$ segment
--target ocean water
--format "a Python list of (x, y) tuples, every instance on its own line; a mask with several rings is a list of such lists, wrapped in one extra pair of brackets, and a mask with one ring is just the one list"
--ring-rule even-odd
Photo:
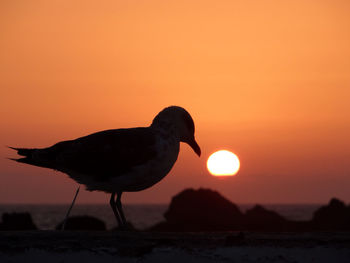
[[(64, 218), (69, 207), (69, 205), (56, 205), (10, 204), (0, 204), (0, 215), (6, 212), (29, 212), (32, 216), (34, 222), (41, 230), (53, 230)], [(124, 210), (127, 220), (131, 222), (137, 229), (145, 229), (165, 219), (163, 215), (168, 208), (168, 204), (135, 204), (129, 205), (124, 205)], [(311, 219), (313, 214), (321, 205), (317, 204), (265, 204), (264, 207), (268, 209), (276, 212), (290, 220), (307, 220)], [(115, 228), (116, 224), (115, 218), (109, 205), (99, 204), (76, 204), (71, 211), (71, 216), (82, 215), (87, 215), (97, 217), (106, 223), (107, 229)], [(249, 204), (242, 204), (239, 207), (243, 213), (254, 205)]]

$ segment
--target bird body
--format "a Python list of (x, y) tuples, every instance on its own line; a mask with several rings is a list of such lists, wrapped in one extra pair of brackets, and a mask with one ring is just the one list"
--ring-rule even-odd
[(102, 131), (72, 140), (64, 141), (57, 143), (51, 147), (39, 149), (11, 148), (17, 150), (18, 154), (26, 157), (13, 160), (19, 162), (61, 171), (79, 183), (85, 185), (88, 190), (96, 190), (111, 193), (114, 201), (114, 193), (130, 192), (143, 190), (150, 187), (158, 182), (168, 174), (176, 161), (179, 153), (180, 141), (188, 143), (199, 156), (200, 149), (194, 138), (194, 123), (188, 112), (180, 107), (172, 106), (166, 108), (157, 115), (149, 127), (143, 127), (124, 129), (115, 129)]
[[(67, 174), (77, 182), (86, 186), (87, 190), (97, 190), (111, 193), (119, 191), (130, 192), (143, 190), (153, 185), (166, 176), (173, 166), (177, 159), (179, 151), (179, 141), (171, 137), (165, 138), (157, 131), (151, 128), (133, 128), (131, 129), (125, 129), (111, 130), (90, 135), (92, 137), (87, 137), (80, 138), (73, 142), (76, 146), (71, 146), (65, 151), (60, 154), (60, 161), (56, 169)], [(92, 145), (94, 139), (105, 142), (104, 144)]]

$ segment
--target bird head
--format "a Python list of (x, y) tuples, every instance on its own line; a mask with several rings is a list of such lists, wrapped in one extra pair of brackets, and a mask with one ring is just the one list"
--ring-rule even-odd
[(195, 128), (193, 120), (191, 116), (184, 108), (177, 106), (170, 106), (161, 111), (154, 119), (151, 126), (155, 126), (160, 127), (163, 129), (173, 129), (179, 138), (181, 142), (185, 142), (193, 149), (195, 153), (199, 156), (201, 155), (201, 150), (195, 139)]

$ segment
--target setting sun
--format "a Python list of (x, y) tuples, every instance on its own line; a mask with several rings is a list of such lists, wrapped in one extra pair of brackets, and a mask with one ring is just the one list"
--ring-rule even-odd
[(225, 150), (220, 150), (210, 155), (207, 162), (207, 167), (209, 171), (212, 175), (219, 176), (230, 176), (235, 175), (238, 171), (240, 167), (240, 162), (237, 156), (233, 153), (229, 151)]

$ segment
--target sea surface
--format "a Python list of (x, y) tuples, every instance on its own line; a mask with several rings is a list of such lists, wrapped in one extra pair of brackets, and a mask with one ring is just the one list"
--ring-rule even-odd
[[(60, 205), (16, 204), (0, 204), (0, 215), (7, 212), (29, 212), (38, 228), (44, 230), (53, 230), (64, 218), (70, 205), (58, 204)], [(124, 206), (124, 210), (127, 220), (131, 222), (137, 229), (145, 229), (156, 224), (164, 219), (163, 215), (169, 206), (166, 204), (126, 204)], [(276, 212), (288, 219), (293, 220), (310, 220), (315, 210), (316, 210), (322, 205), (318, 204), (265, 204), (264, 207), (268, 209)], [(107, 230), (116, 227), (116, 222), (112, 211), (109, 205), (99, 204), (76, 204), (71, 211), (71, 216), (86, 215), (97, 217), (106, 223)], [(255, 205), (249, 204), (242, 204), (238, 206), (243, 213), (248, 209), (253, 207)]]

